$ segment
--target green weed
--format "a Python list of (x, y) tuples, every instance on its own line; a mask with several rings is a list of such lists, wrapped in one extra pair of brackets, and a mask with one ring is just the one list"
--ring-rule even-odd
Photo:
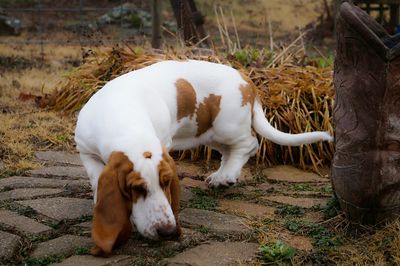
[(86, 255), (90, 254), (90, 249), (86, 247), (79, 247), (81, 248), (76, 248), (75, 250), (75, 254), (78, 255)]
[(293, 216), (302, 216), (305, 212), (304, 208), (299, 207), (299, 206), (284, 205), (282, 206), (277, 207), (276, 213), (282, 216), (292, 215)]
[(28, 257), (25, 261), (25, 265), (30, 266), (45, 266), (50, 264), (57, 263), (61, 262), (64, 258), (63, 256), (57, 255), (51, 255), (53, 256), (49, 256), (38, 258)]
[(288, 230), (296, 233), (302, 235), (306, 235), (312, 237), (314, 241), (314, 245), (320, 248), (334, 247), (342, 244), (342, 240), (338, 237), (334, 237), (332, 234), (325, 226), (307, 221), (301, 220), (290, 220), (285, 222), (285, 226)]
[(323, 208), (322, 206), (322, 210), (326, 219), (332, 218), (338, 215), (340, 211), (340, 205), (336, 197), (334, 195), (327, 203)]
[(281, 241), (276, 241), (276, 242), (268, 245), (264, 245), (260, 247), (260, 254), (261, 258), (264, 262), (269, 263), (273, 262), (278, 264), (279, 265), (286, 261), (290, 260), (296, 254), (296, 250), (292, 247), (288, 245)]
[(188, 203), (188, 207), (192, 208), (208, 210), (215, 210), (218, 204), (216, 199), (209, 195), (209, 193), (199, 188), (193, 188), (192, 191), (194, 195), (189, 201)]

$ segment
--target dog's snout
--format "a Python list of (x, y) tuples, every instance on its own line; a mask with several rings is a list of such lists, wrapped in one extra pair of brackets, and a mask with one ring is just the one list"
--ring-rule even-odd
[(167, 239), (175, 238), (178, 235), (176, 226), (172, 225), (164, 225), (166, 226), (162, 226), (156, 230), (160, 238)]

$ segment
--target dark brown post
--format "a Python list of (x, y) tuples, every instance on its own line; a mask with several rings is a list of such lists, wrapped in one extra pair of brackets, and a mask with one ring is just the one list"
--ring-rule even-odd
[(208, 40), (203, 40), (206, 36), (206, 34), (203, 26), (204, 22), (204, 18), (202, 14), (198, 11), (196, 6), (194, 0), (170, 0), (171, 5), (177, 22), (178, 30), (181, 33), (186, 45), (192, 45), (197, 43), (203, 39), (201, 45), (205, 46), (209, 46)]
[(399, 24), (399, 15), (400, 17), (399, 8), (399, 4), (394, 4), (390, 5), (390, 24), (392, 28), (391, 30), (394, 31), (396, 26)]
[(384, 28), (366, 13), (354, 5), (344, 2), (340, 7), (336, 23), (336, 36), (337, 42), (334, 75), (334, 84), (336, 95), (333, 117), (335, 126), (335, 139), (336, 149), (332, 165), (332, 181), (335, 193), (344, 211), (351, 220), (362, 223), (376, 223), (400, 216), (400, 63), (400, 49), (395, 45), (400, 42), (400, 38), (388, 35)]
[(152, 0), (151, 3), (152, 24), (152, 47), (158, 49), (161, 47), (161, 33), (160, 26), (161, 28), (160, 9), (160, 4), (159, 0)]

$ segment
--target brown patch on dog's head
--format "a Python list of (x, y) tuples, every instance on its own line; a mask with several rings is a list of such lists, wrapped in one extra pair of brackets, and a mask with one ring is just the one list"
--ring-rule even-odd
[(149, 159), (153, 158), (152, 157), (152, 153), (149, 151), (147, 151), (143, 153), (144, 158)]
[(175, 85), (177, 89), (177, 121), (179, 122), (182, 118), (187, 117), (191, 118), (194, 114), (196, 109), (196, 93), (194, 89), (190, 83), (184, 79), (178, 79), (175, 84)]
[(113, 152), (110, 157), (100, 176), (97, 191), (97, 201), (94, 210), (92, 228), (92, 237), (96, 246), (91, 249), (91, 254), (95, 256), (108, 256), (111, 252), (113, 247), (124, 244), (128, 239), (132, 230), (132, 226), (129, 219), (132, 209), (132, 204), (136, 202), (139, 197), (146, 197), (147, 191), (146, 185), (144, 180), (138, 173), (133, 170), (133, 163), (121, 152)]
[(181, 229), (179, 223), (178, 216), (180, 208), (180, 190), (179, 179), (177, 175), (176, 167), (175, 163), (173, 159), (169, 154), (164, 146), (163, 151), (162, 160), (160, 161), (159, 168), (159, 181), (160, 185), (164, 192), (164, 193), (170, 204), (175, 217), (176, 223), (176, 231), (178, 236), (182, 235), (181, 234)]
[(213, 94), (208, 95), (204, 100), (199, 106), (196, 113), (197, 114), (197, 118), (196, 119), (198, 127), (197, 131), (196, 136), (199, 136), (204, 133), (209, 129), (212, 127), (214, 121), (218, 114), (220, 110), (220, 106), (221, 96), (217, 96)]
[(251, 104), (251, 107), (253, 107), (255, 100), (257, 97), (257, 91), (255, 86), (251, 79), (241, 73), (242, 78), (248, 83), (244, 85), (241, 85), (239, 88), (241, 92), (242, 98), (242, 102), (241, 106), (244, 106), (249, 103)]

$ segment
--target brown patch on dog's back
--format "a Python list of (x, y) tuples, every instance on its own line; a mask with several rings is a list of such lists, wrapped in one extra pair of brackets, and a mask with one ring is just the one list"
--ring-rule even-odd
[(212, 127), (212, 125), (220, 110), (220, 106), (221, 96), (217, 96), (213, 94), (210, 94), (209, 96), (204, 99), (203, 103), (200, 103), (196, 113), (197, 113), (197, 117), (196, 119), (198, 127), (196, 136), (198, 137)]
[(251, 107), (253, 107), (255, 100), (257, 96), (257, 92), (254, 84), (251, 80), (251, 79), (241, 73), (242, 78), (248, 83), (244, 85), (241, 85), (239, 88), (241, 92), (242, 96), (242, 102), (241, 106), (244, 106), (249, 103), (251, 104)]
[(182, 118), (187, 117), (191, 118), (194, 114), (196, 110), (196, 93), (193, 87), (189, 82), (184, 79), (178, 79), (175, 84), (175, 85), (177, 89), (177, 121), (179, 122)]

